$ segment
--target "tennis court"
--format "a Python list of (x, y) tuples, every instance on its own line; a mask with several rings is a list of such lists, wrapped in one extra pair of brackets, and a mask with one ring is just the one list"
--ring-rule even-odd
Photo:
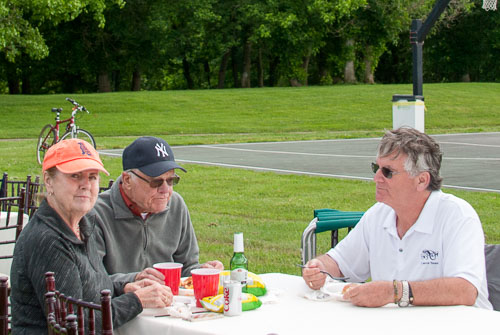
[[(178, 163), (192, 163), (197, 164), (283, 173), (364, 180), (372, 180), (373, 174), (370, 168), (370, 163), (374, 161), (377, 148), (380, 138), (362, 138), (354, 139), (275, 142), (180, 146), (172, 147)], [(479, 191), (500, 192), (500, 132), (494, 133), (477, 133), (432, 135), (439, 143), (444, 154), (441, 173), (444, 178), (443, 186), (448, 187)], [(122, 150), (100, 150), (103, 155), (121, 156)]]

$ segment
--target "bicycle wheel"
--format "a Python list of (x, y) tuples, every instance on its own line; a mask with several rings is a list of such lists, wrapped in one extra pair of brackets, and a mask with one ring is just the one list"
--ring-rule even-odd
[(61, 140), (64, 140), (70, 138), (76, 138), (84, 140), (90, 143), (95, 149), (96, 147), (95, 141), (92, 135), (87, 131), (83, 129), (77, 129), (76, 132), (76, 136), (74, 137), (72, 137), (72, 135), (71, 131), (66, 132), (61, 138)]
[(44, 156), (46, 151), (54, 144), (55, 144), (56, 136), (56, 132), (51, 124), (48, 124), (43, 127), (41, 132), (38, 138), (37, 147), (37, 160), (39, 164), (43, 163)]

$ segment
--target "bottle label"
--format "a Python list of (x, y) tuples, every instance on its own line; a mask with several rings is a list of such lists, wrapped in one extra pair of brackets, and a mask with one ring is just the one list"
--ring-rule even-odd
[(231, 271), (230, 279), (233, 281), (237, 281), (241, 283), (243, 285), (245, 285), (247, 281), (247, 270), (242, 268), (238, 268)]

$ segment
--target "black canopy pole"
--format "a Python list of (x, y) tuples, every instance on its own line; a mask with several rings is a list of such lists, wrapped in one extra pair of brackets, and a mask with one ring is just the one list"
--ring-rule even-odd
[(410, 43), (412, 44), (413, 62), (413, 96), (423, 96), (423, 46), (424, 40), (430, 30), (440, 16), (449, 4), (451, 0), (439, 0), (435, 5), (423, 24), (421, 20), (417, 19), (412, 20), (412, 24), (410, 32)]

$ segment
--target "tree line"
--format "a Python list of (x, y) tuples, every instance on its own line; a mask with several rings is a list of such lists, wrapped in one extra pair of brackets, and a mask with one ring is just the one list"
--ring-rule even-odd
[[(412, 18), (425, 19), (437, 0), (147, 0), (81, 0), (76, 2), (61, 0), (1, 0), (0, 8), (0, 92), (13, 94), (131, 91), (148, 90), (327, 85), (339, 83), (408, 83), (412, 81), (412, 61), (409, 31)], [(500, 81), (500, 13), (481, 10), (482, 0), (453, 0), (424, 43), (424, 82), (465, 81)]]

